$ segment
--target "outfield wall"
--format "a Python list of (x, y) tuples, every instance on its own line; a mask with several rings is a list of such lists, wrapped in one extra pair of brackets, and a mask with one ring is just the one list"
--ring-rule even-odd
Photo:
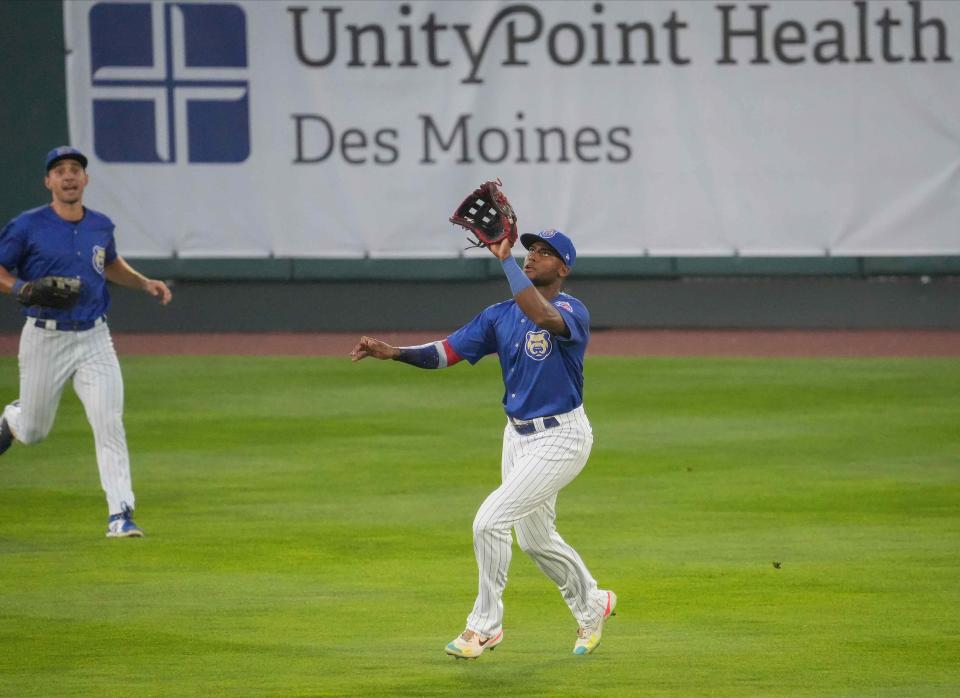
[[(599, 327), (739, 327), (960, 328), (960, 257), (952, 254), (835, 255), (825, 251), (823, 255), (655, 254), (581, 257), (569, 289), (587, 302)], [(494, 262), (476, 251), (454, 258), (398, 259), (367, 254), (352, 258), (315, 258), (284, 255), (213, 257), (130, 257), (145, 273), (174, 282), (176, 301), (167, 309), (154, 308), (148, 300), (119, 289), (114, 295), (113, 326), (132, 331), (158, 331), (443, 329), (455, 326), (483, 305), (503, 299), (507, 289)], [(68, 141), (62, 4), (57, 0), (0, 3), (0, 35), (5, 47), (0, 76), (0, 131), (3, 135), (4, 171), (0, 188), (0, 218), (4, 220), (47, 199), (39, 161), (50, 146)], [(0, 331), (13, 331), (20, 324), (11, 303), (11, 312), (0, 314)], [(934, 67), (957, 77), (956, 56)], [(175, 209), (177, 198), (160, 189), (155, 199)], [(943, 3), (927, 3), (919, 7), (929, 18), (941, 11)], [(911, 4), (887, 2), (892, 12), (916, 11)], [(946, 250), (954, 239), (960, 244), (960, 231), (955, 227), (944, 237)], [(944, 185), (957, 195), (955, 176)], [(123, 230), (119, 231), (120, 252), (124, 252)], [(953, 52), (953, 33), (946, 51)], [(95, 184), (100, 173), (90, 172)], [(127, 207), (136, 215), (136, 203)]]

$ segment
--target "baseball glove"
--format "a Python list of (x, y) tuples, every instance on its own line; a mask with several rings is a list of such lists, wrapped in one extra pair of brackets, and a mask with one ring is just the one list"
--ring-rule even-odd
[(482, 184), (463, 200), (449, 220), (453, 223), (462, 227), (476, 236), (477, 240), (467, 238), (473, 247), (485, 247), (509, 238), (512, 245), (518, 237), (517, 217), (511, 204), (500, 188), (502, 184), (499, 179), (495, 181), (488, 181)]
[(81, 289), (81, 281), (78, 277), (46, 276), (25, 283), (18, 292), (17, 299), (20, 303), (26, 306), (38, 305), (50, 308), (65, 309), (71, 308), (79, 300)]

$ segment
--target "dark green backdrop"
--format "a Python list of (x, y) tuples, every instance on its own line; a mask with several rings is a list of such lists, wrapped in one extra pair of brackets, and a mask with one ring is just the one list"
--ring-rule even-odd
[(0, 218), (4, 223), (20, 211), (40, 204), (48, 197), (42, 182), (44, 155), (51, 147), (68, 142), (64, 64), (62, 5), (60, 0), (0, 0), (0, 51), (3, 57), (0, 67), (0, 136), (3, 144), (3, 174), (0, 190)]

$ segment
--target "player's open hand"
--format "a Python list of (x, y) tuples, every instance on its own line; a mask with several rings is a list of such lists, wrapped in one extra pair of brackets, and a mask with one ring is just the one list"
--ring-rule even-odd
[(148, 279), (144, 285), (144, 291), (150, 295), (158, 299), (162, 305), (168, 304), (172, 298), (172, 293), (166, 284), (162, 281)]
[(394, 347), (374, 338), (363, 336), (350, 353), (352, 361), (355, 362), (367, 357), (382, 359), (394, 359), (400, 352)]
[(488, 248), (499, 260), (504, 261), (512, 254), (512, 249), (514, 242), (508, 237), (499, 242), (488, 245)]

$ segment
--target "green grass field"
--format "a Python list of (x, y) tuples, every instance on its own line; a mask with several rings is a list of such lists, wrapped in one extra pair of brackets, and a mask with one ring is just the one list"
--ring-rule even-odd
[[(474, 662), (452, 660), (441, 649), (462, 628), (476, 591), (470, 536), (473, 513), (498, 480), (501, 428), (499, 371), (495, 360), (433, 373), (371, 359), (352, 366), (347, 359), (126, 357), (127, 425), (143, 540), (108, 540), (90, 430), (70, 388), (48, 441), (32, 447), (15, 446), (0, 459), (0, 695), (5, 696), (821, 696), (960, 696), (960, 362), (953, 360), (636, 359), (588, 357), (586, 406), (597, 437), (589, 466), (560, 496), (558, 528), (583, 556), (601, 585), (618, 591), (621, 612), (608, 623), (602, 646), (587, 658), (571, 656), (576, 627), (556, 589), (516, 547), (506, 596), (505, 642)], [(0, 399), (16, 396), (16, 361), (0, 359)]]

